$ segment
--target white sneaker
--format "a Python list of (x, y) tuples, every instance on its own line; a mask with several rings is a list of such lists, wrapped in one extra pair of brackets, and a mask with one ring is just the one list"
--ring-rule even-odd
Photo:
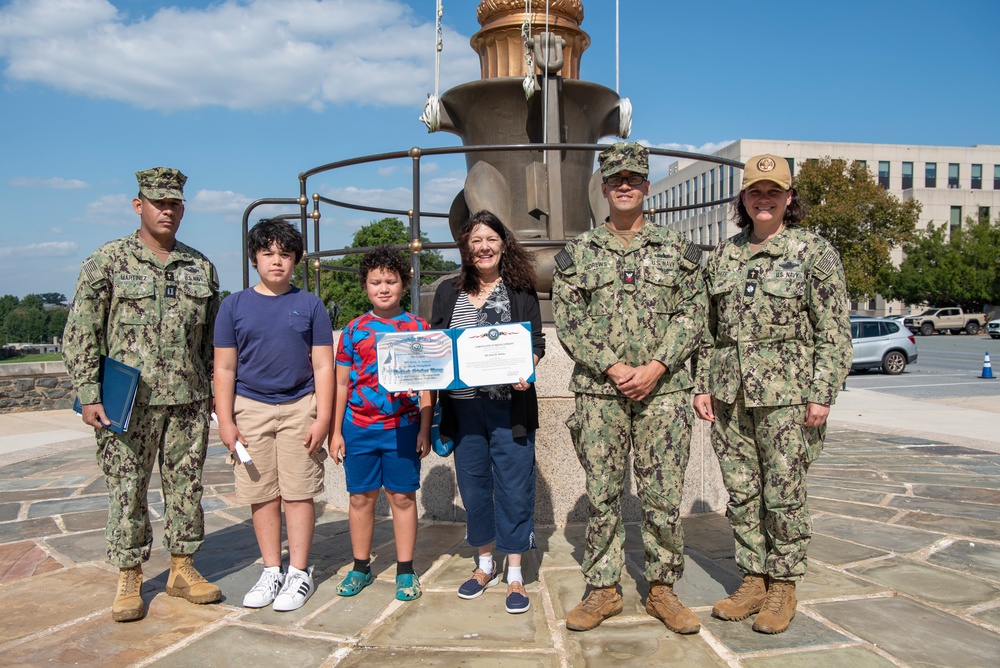
[(243, 602), (244, 607), (253, 608), (261, 608), (270, 605), (275, 599), (280, 590), (285, 579), (285, 575), (281, 572), (275, 573), (265, 569), (257, 582), (244, 597)]
[(305, 571), (294, 570), (290, 567), (283, 586), (274, 600), (272, 608), (276, 611), (291, 611), (302, 607), (314, 591), (314, 584), (312, 576), (312, 567)]

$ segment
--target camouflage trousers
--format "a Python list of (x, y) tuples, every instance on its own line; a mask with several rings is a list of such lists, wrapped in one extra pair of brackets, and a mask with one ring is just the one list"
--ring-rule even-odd
[(210, 403), (208, 399), (187, 404), (170, 406), (135, 405), (127, 433), (119, 435), (105, 429), (97, 434), (97, 460), (105, 475), (109, 494), (109, 507), (106, 531), (107, 551), (110, 562), (120, 568), (132, 567), (149, 559), (153, 536), (148, 509), (147, 494), (154, 466), (158, 461), (163, 494), (164, 544), (171, 554), (192, 554), (200, 548), (204, 537), (204, 520), (201, 502), (203, 489), (201, 479), (208, 441)]
[(798, 580), (804, 577), (807, 567), (806, 554), (812, 528), (807, 502), (806, 477), (809, 464), (817, 458), (822, 448), (826, 427), (808, 428), (803, 426), (806, 409), (805, 404), (765, 407), (747, 407), (741, 390), (734, 405), (716, 400), (712, 444), (720, 462), (724, 482), (729, 494), (727, 513), (735, 537), (735, 560), (744, 573), (765, 574), (781, 580)]
[(576, 411), (567, 421), (579, 460), (585, 471), (590, 513), (582, 569), (586, 581), (593, 586), (612, 586), (619, 582), (624, 562), (624, 527), (621, 508), (630, 451), (632, 455), (633, 471), (642, 511), (641, 535), (645, 554), (644, 577), (651, 582), (675, 583), (683, 572), (683, 532), (680, 520), (680, 505), (685, 470), (688, 462), (693, 411), (690, 392), (684, 391), (650, 397), (645, 402), (636, 402), (622, 396), (576, 395)]

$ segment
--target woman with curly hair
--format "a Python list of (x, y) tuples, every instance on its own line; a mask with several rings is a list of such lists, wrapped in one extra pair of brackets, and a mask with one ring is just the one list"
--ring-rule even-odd
[[(466, 540), (478, 550), (478, 565), (470, 579), (461, 585), (457, 594), (464, 599), (476, 598), (500, 581), (501, 573), (493, 558), (493, 548), (508, 555), (507, 613), (523, 613), (530, 608), (521, 573), (521, 553), (535, 547), (533, 520), (535, 497), (535, 432), (538, 426), (538, 404), (534, 386), (521, 378), (517, 384), (462, 389), (440, 393), (442, 408), (441, 437), (456, 441), (454, 453), (459, 492), (466, 510)], [(432, 329), (469, 327), (514, 322), (530, 322), (535, 364), (545, 355), (538, 297), (534, 285), (534, 260), (498, 218), (489, 211), (479, 211), (464, 224), (458, 242), (463, 265), (456, 280), (441, 282), (435, 294), (431, 322)]]

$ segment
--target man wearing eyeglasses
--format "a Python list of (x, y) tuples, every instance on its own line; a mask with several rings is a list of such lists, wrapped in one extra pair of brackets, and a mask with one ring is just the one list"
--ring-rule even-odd
[(680, 505), (693, 419), (690, 360), (699, 343), (707, 311), (707, 297), (700, 267), (700, 249), (676, 232), (654, 225), (643, 216), (642, 204), (650, 189), (647, 148), (635, 143), (616, 143), (599, 154), (603, 196), (608, 200), (610, 216), (603, 224), (579, 236), (557, 255), (553, 291), (553, 309), (560, 343), (575, 362), (570, 388), (576, 395), (576, 410), (567, 421), (579, 460), (585, 471), (590, 513), (582, 571), (589, 588), (587, 596), (567, 616), (567, 629), (582, 631), (592, 629), (624, 609), (618, 586), (624, 564), (624, 528), (620, 509), (630, 449), (636, 486), (642, 506), (642, 537), (645, 555), (644, 575), (650, 586), (645, 609), (675, 633), (698, 633), (700, 619), (676, 597), (672, 588), (683, 572), (683, 536), (680, 521)]

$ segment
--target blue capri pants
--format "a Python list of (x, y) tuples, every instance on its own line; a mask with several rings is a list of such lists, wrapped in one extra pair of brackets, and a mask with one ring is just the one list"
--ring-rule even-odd
[(496, 549), (507, 554), (519, 554), (535, 547), (534, 528), (535, 482), (535, 432), (530, 432), (526, 437), (513, 438), (510, 419), (511, 402), (483, 398), (452, 400), (457, 419), (456, 447), (454, 453), (458, 486), (466, 514), (466, 541), (477, 547), (496, 542)]

